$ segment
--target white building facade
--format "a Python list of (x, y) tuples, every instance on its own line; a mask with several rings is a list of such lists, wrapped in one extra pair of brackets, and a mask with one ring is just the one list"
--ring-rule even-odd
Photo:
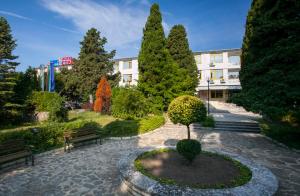
[[(209, 98), (212, 100), (226, 101), (233, 93), (238, 92), (241, 88), (239, 78), (239, 73), (241, 65), (240, 62), (241, 49), (226, 49), (224, 50), (207, 51), (199, 52), (194, 52), (194, 54), (198, 70), (199, 80), (199, 84), (196, 90), (198, 96), (204, 99), (208, 99), (208, 91), (209, 93)], [(138, 61), (136, 57), (130, 58), (115, 59), (114, 71), (115, 73), (120, 72), (121, 74), (121, 79), (119, 83), (120, 86), (131, 85), (137, 85), (138, 77)], [(208, 83), (209, 85), (209, 92), (208, 89)]]
[[(225, 50), (204, 51), (198, 52), (194, 52), (194, 55), (198, 70), (199, 82), (197, 89), (197, 95), (203, 99), (207, 99), (208, 97), (212, 100), (226, 101), (233, 93), (238, 92), (241, 88), (239, 77), (239, 72), (241, 67), (240, 58), (241, 53), (241, 49), (223, 49)], [(138, 81), (138, 61), (137, 57), (132, 57), (130, 58), (123, 58), (114, 60), (114, 73), (120, 72), (121, 76), (121, 79), (118, 86), (137, 85)], [(55, 67), (55, 71), (59, 73), (62, 68), (72, 69), (72, 65), (65, 65), (63, 66)], [(36, 68), (38, 75), (42, 74), (40, 68)], [(47, 65), (45, 71), (47, 74)], [(208, 84), (209, 86), (209, 92), (208, 89)]]

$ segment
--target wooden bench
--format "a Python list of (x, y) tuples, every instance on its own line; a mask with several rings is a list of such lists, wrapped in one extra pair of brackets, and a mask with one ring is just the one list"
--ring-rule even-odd
[(30, 159), (33, 167), (34, 163), (34, 157), (32, 152), (29, 146), (25, 145), (25, 144), (24, 140), (19, 139), (17, 140), (10, 140), (0, 144), (0, 165), (2, 165), (11, 162), (21, 159), (24, 159), (25, 157), (25, 162), (27, 166), (28, 164), (28, 160)]
[(96, 144), (98, 143), (98, 139), (100, 144), (101, 144), (101, 138), (93, 128), (85, 127), (86, 128), (81, 128), (77, 130), (72, 130), (68, 132), (64, 133), (64, 151), (68, 150), (70, 153), (70, 144), (81, 143), (83, 142), (95, 140)]

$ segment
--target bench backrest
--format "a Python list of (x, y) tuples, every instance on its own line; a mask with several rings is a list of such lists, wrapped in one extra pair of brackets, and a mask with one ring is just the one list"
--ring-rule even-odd
[(26, 148), (24, 140), (18, 139), (14, 140), (9, 140), (4, 142), (0, 144), (0, 156), (1, 156), (14, 153), (27, 149)]
[(75, 131), (71, 133), (71, 136), (74, 137), (81, 137), (83, 136), (96, 134), (96, 131), (90, 128), (82, 128), (80, 129)]

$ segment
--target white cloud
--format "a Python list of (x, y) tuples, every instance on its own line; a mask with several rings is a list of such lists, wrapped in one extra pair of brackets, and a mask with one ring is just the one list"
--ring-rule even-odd
[[(43, 5), (48, 9), (66, 18), (71, 20), (80, 31), (85, 32), (92, 27), (97, 28), (108, 40), (109, 47), (116, 47), (136, 42), (140, 40), (142, 36), (142, 31), (149, 13), (149, 2), (146, 0), (141, 1), (131, 0), (125, 0), (120, 4), (102, 3), (98, 3), (88, 0), (82, 1), (84, 0), (44, 0)], [(170, 27), (164, 22), (163, 24), (167, 31)]]
[(6, 15), (21, 19), (26, 20), (32, 20), (32, 19), (18, 14), (11, 12), (0, 10), (0, 14)]

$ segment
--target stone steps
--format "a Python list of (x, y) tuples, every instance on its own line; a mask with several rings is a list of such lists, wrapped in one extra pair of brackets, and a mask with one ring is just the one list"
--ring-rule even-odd
[[(236, 122), (220, 121), (216, 121), (215, 128), (214, 126), (213, 130), (218, 131), (226, 131), (239, 132), (256, 133), (260, 133), (260, 128), (258, 123), (254, 122)], [(180, 125), (175, 125), (171, 123), (167, 122), (162, 128), (167, 130), (184, 129), (186, 128), (186, 126)], [(191, 130), (200, 130), (204, 128), (199, 124), (193, 124), (190, 126)]]

